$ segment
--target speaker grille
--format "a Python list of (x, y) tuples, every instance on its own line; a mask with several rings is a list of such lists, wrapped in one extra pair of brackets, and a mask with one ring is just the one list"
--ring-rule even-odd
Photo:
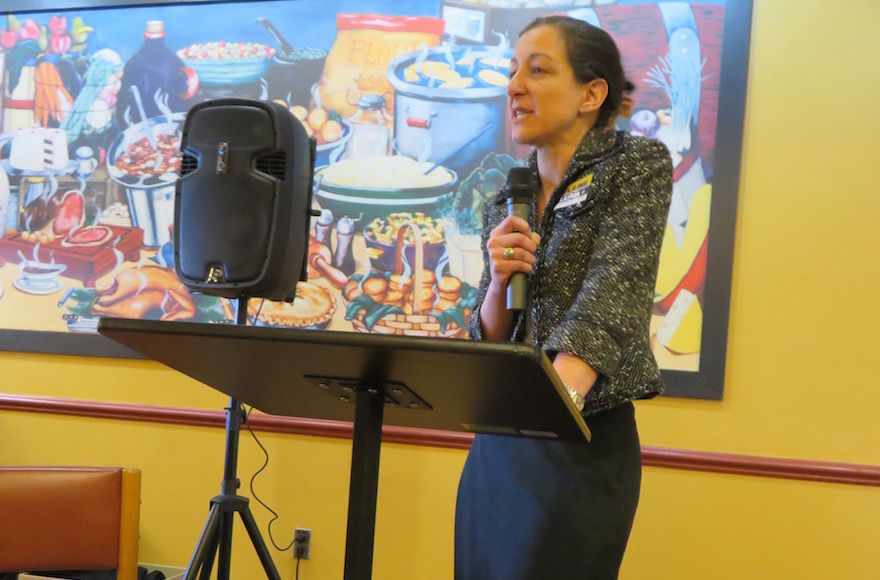
[(282, 149), (259, 157), (256, 161), (256, 169), (261, 172), (269, 175), (277, 179), (282, 180), (286, 179), (286, 153)]
[(195, 156), (185, 153), (184, 153), (182, 157), (180, 172), (181, 176), (186, 175), (195, 171), (198, 167), (198, 158)]

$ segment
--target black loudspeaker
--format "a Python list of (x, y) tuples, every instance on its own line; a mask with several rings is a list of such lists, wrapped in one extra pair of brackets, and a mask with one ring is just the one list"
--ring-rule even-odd
[(285, 107), (276, 103), (245, 99), (230, 98), (206, 101), (194, 106), (187, 114), (181, 139), (182, 165), (175, 192), (174, 247), (176, 274), (192, 290), (229, 298), (255, 297), (289, 301), (294, 299), (297, 280), (305, 280), (311, 200), (316, 144), (296, 117)]

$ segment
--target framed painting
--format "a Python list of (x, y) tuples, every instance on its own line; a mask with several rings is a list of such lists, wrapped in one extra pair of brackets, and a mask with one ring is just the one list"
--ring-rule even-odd
[(509, 168), (522, 164), (530, 151), (511, 141), (505, 100), (509, 61), (518, 32), (535, 16), (562, 12), (608, 30), (619, 45), (628, 77), (637, 85), (630, 111), (617, 119), (617, 129), (659, 139), (670, 149), (674, 167), (674, 192), (662, 250), (651, 327), (651, 342), (670, 395), (719, 399), (722, 395), (752, 0), (705, 0), (701, 2), (612, 1), (284, 0), (210, 2), (94, 0), (86, 2), (8, 0), (0, 32), (0, 349), (109, 356), (133, 356), (95, 333), (99, 316), (232, 323), (234, 306), (226, 300), (191, 292), (174, 276), (172, 239), (174, 194), (181, 156), (178, 145), (187, 109), (201, 101), (230, 96), (277, 101), (290, 108), (317, 141), (315, 204), (322, 214), (312, 221), (308, 281), (300, 284), (293, 304), (250, 301), (253, 323), (325, 330), (464, 338), (482, 268), (480, 218), (483, 204), (504, 182)]

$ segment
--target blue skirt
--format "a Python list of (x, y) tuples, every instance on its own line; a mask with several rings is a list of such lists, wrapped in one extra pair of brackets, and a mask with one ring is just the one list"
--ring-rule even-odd
[(586, 444), (486, 435), (475, 437), (460, 480), (455, 518), (455, 579), (462, 580), (608, 579), (617, 577), (637, 507), (641, 476), (641, 452), (632, 403), (626, 403), (615, 408), (586, 418), (592, 434), (592, 443)]

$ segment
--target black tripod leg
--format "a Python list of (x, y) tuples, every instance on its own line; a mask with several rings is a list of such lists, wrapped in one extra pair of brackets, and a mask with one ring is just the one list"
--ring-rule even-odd
[(259, 529), (249, 508), (247, 507), (239, 512), (245, 527), (250, 537), (252, 543), (263, 566), (265, 572), (268, 579), (273, 580), (280, 580), (280, 576), (276, 569), (266, 546), (260, 534)]
[(211, 508), (209, 516), (202, 531), (199, 541), (191, 559), (186, 569), (185, 580), (194, 580), (200, 569), (204, 572), (206, 569), (209, 575), (217, 548), (217, 533), (222, 515), (218, 506), (215, 502)]
[(199, 576), (199, 580), (210, 580), (213, 565), (217, 550), (218, 545), (215, 543), (211, 551), (210, 556), (210, 561), (206, 562), (201, 569), (201, 572)]
[[(240, 425), (247, 418), (242, 406), (236, 398), (231, 398), (226, 416), (226, 449), (224, 467), (224, 477), (221, 487), (221, 494), (212, 499), (210, 514), (201, 535), (199, 542), (185, 573), (185, 580), (195, 580), (197, 573), (200, 580), (209, 580), (215, 557), (217, 561), (218, 580), (229, 580), (230, 576), (234, 515), (237, 511), (241, 515), (249, 535), (268, 577), (273, 580), (280, 580), (280, 578), (248, 506), (248, 499), (237, 495), (236, 491), (240, 484), (236, 476)], [(239, 300), (239, 324), (245, 324), (246, 306), (247, 298)]]
[(217, 580), (229, 580), (231, 567), (231, 552), (232, 536), (234, 517), (234, 512), (228, 511), (222, 514), (220, 526), (218, 569)]

